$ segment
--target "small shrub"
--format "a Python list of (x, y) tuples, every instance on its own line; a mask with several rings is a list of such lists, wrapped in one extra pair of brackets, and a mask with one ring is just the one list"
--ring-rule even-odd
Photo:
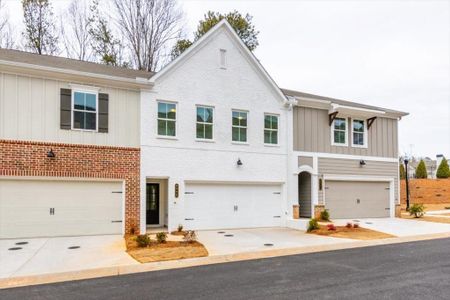
[(183, 230), (183, 225), (181, 224), (179, 224), (177, 228), (178, 233), (179, 232), (182, 232)]
[(158, 242), (159, 243), (165, 243), (167, 239), (167, 233), (165, 232), (159, 232), (156, 234), (156, 238)]
[(139, 235), (136, 237), (136, 241), (139, 247), (146, 247), (150, 244), (151, 240), (149, 236), (146, 234), (142, 234), (144, 235)]
[(346, 227), (347, 228), (352, 228), (353, 226), (354, 225), (350, 222), (347, 222)]
[(318, 222), (319, 221), (315, 218), (312, 218), (309, 222), (307, 230), (307, 232), (312, 232), (310, 231), (316, 230), (320, 228)]
[(327, 227), (329, 231), (336, 231), (337, 228), (336, 227), (334, 224), (328, 224)]
[(439, 178), (449, 178), (450, 176), (450, 169), (447, 161), (444, 156), (437, 170), (436, 177)]
[(186, 231), (183, 236), (183, 240), (188, 243), (191, 243), (197, 240), (197, 237), (195, 231), (191, 230), (187, 231)]
[(409, 208), (409, 212), (412, 217), (414, 215), (415, 218), (419, 218), (423, 216), (425, 212), (425, 208), (423, 204), (415, 203)]
[(427, 177), (427, 171), (425, 163), (423, 160), (421, 160), (418, 165), (415, 172), (415, 177), (419, 179), (426, 179)]
[(326, 209), (324, 210), (320, 213), (320, 219), (325, 221), (329, 221), (330, 219), (329, 211)]
[(353, 226), (353, 228), (359, 228), (360, 227), (358, 223), (354, 223)]

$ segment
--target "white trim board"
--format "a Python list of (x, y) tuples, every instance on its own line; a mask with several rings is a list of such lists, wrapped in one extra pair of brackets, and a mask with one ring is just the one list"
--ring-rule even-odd
[(365, 156), (352, 155), (344, 154), (339, 154), (329, 153), (315, 152), (293, 151), (294, 155), (310, 157), (325, 158), (346, 159), (357, 160), (361, 160), (361, 159), (369, 161), (391, 162), (398, 162), (398, 158), (394, 157), (387, 157)]

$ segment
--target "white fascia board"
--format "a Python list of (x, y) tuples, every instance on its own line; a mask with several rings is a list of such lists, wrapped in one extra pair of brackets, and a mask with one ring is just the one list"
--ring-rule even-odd
[(315, 152), (293, 151), (294, 155), (310, 157), (325, 158), (345, 159), (356, 160), (376, 161), (383, 162), (398, 162), (398, 158), (392, 157), (387, 157), (365, 156), (351, 155), (343, 154), (325, 153)]
[(329, 113), (337, 112), (341, 113), (345, 115), (354, 116), (366, 117), (367, 118), (379, 116), (384, 116), (386, 112), (379, 110), (369, 109), (356, 107), (348, 106), (332, 103), (331, 102), (331, 106), (329, 110)]
[(37, 65), (26, 63), (16, 62), (12, 61), (0, 60), (0, 65), (2, 65), (14, 67), (18, 67), (27, 69), (31, 69), (39, 71), (44, 71), (56, 73), (61, 73), (71, 75), (81, 76), (109, 80), (122, 82), (126, 83), (144, 85), (148, 86), (152, 86), (154, 84), (148, 80), (143, 81), (142, 78), (138, 78), (134, 79), (115, 76), (86, 72), (60, 68)]

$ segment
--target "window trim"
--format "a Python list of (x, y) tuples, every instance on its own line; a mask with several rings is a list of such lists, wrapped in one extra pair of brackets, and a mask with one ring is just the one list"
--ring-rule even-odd
[[(210, 105), (195, 104), (195, 140), (201, 142), (214, 142), (215, 140), (215, 125), (214, 123), (215, 119), (215, 107)], [(198, 122), (197, 119), (197, 109), (199, 108), (208, 108), (212, 109), (213, 113), (213, 118), (212, 123), (202, 122)], [(200, 124), (198, 123), (203, 124), (212, 125), (212, 137), (211, 139), (205, 138), (198, 138), (197, 135), (197, 124)]]
[[(280, 116), (279, 114), (269, 113), (264, 113), (263, 126), (263, 142), (265, 146), (278, 146), (279, 144), (279, 136), (280, 120)], [(266, 130), (273, 131), (277, 132), (277, 136), (276, 143), (266, 143), (264, 140), (264, 133)], [(266, 128), (265, 125), (265, 117), (268, 116), (277, 117), (277, 129)]]
[[(248, 128), (249, 116), (249, 112), (248, 110), (236, 109), (232, 109), (231, 112), (232, 112), (231, 125), (231, 140), (232, 144), (249, 144), (248, 139), (249, 141), (249, 137), (248, 132), (249, 132)], [(233, 124), (233, 112), (245, 113), (246, 115), (247, 124), (246, 126), (234, 125)], [(232, 132), (234, 127), (239, 128), (245, 128), (246, 130), (246, 141), (234, 141), (233, 138), (233, 134)]]
[[(337, 146), (348, 147), (348, 118), (346, 117), (338, 117), (334, 119), (331, 127), (330, 125), (331, 139), (331, 145), (333, 146)], [(344, 119), (345, 121), (345, 142), (343, 143), (336, 143), (334, 139), (334, 137), (335, 123), (336, 119)]]
[[(352, 117), (351, 124), (351, 139), (352, 147), (359, 148), (368, 148), (368, 135), (367, 124), (367, 120), (361, 119), (353, 119)], [(364, 125), (364, 130), (363, 135), (364, 143), (365, 144), (361, 145), (354, 144), (354, 136), (353, 138), (354, 129), (353, 125), (354, 121), (362, 121)]]
[[(71, 130), (77, 131), (90, 132), (98, 132), (99, 106), (98, 108), (99, 100), (99, 94), (98, 89), (78, 88), (73, 87), (71, 90)], [(96, 116), (96, 129), (92, 129), (74, 128), (74, 113), (75, 111), (80, 112), (94, 113), (94, 111), (80, 110), (74, 108), (74, 96), (76, 92), (81, 93), (87, 94), (91, 94), (96, 96), (96, 108), (95, 112)]]
[[(177, 138), (178, 132), (178, 102), (166, 100), (156, 100), (156, 134), (157, 138), (166, 139), (170, 139), (175, 140), (179, 138)], [(175, 134), (174, 136), (164, 135), (160, 135), (158, 129), (158, 122), (160, 119), (158, 115), (159, 109), (158, 111), (158, 107), (159, 103), (170, 104), (176, 105), (175, 106), (175, 119), (162, 119), (160, 120), (171, 121), (175, 121)]]

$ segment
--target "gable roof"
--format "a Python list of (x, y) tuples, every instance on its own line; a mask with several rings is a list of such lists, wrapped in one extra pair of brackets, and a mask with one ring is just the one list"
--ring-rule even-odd
[(259, 61), (243, 42), (231, 26), (226, 19), (223, 19), (213, 27), (211, 29), (195, 42), (179, 56), (171, 62), (160, 71), (148, 80), (153, 83), (158, 79), (162, 77), (169, 72), (175, 68), (179, 64), (189, 57), (189, 55), (195, 51), (209, 40), (217, 32), (222, 28), (226, 30), (238, 44), (240, 49), (242, 52), (256, 68), (267, 81), (267, 82), (272, 88), (275, 93), (279, 96), (282, 101), (286, 102), (287, 100), (286, 96), (282, 92), (281, 90), (272, 78), (264, 68)]
[(0, 49), (0, 61), (16, 62), (15, 63), (48, 67), (70, 71), (75, 71), (94, 74), (118, 77), (129, 79), (143, 78), (148, 79), (155, 74), (153, 73), (141, 70), (135, 70), (122, 67), (113, 66), (67, 58), (48, 55), (42, 55), (18, 50), (4, 49)]
[(296, 91), (282, 88), (284, 89), (281, 89), (286, 96), (294, 97), (298, 99), (302, 99), (315, 101), (332, 104), (335, 104), (343, 106), (353, 107), (357, 108), (384, 112), (388, 116), (400, 117), (407, 116), (408, 113), (400, 111), (369, 105), (359, 103), (345, 100), (322, 96)]

